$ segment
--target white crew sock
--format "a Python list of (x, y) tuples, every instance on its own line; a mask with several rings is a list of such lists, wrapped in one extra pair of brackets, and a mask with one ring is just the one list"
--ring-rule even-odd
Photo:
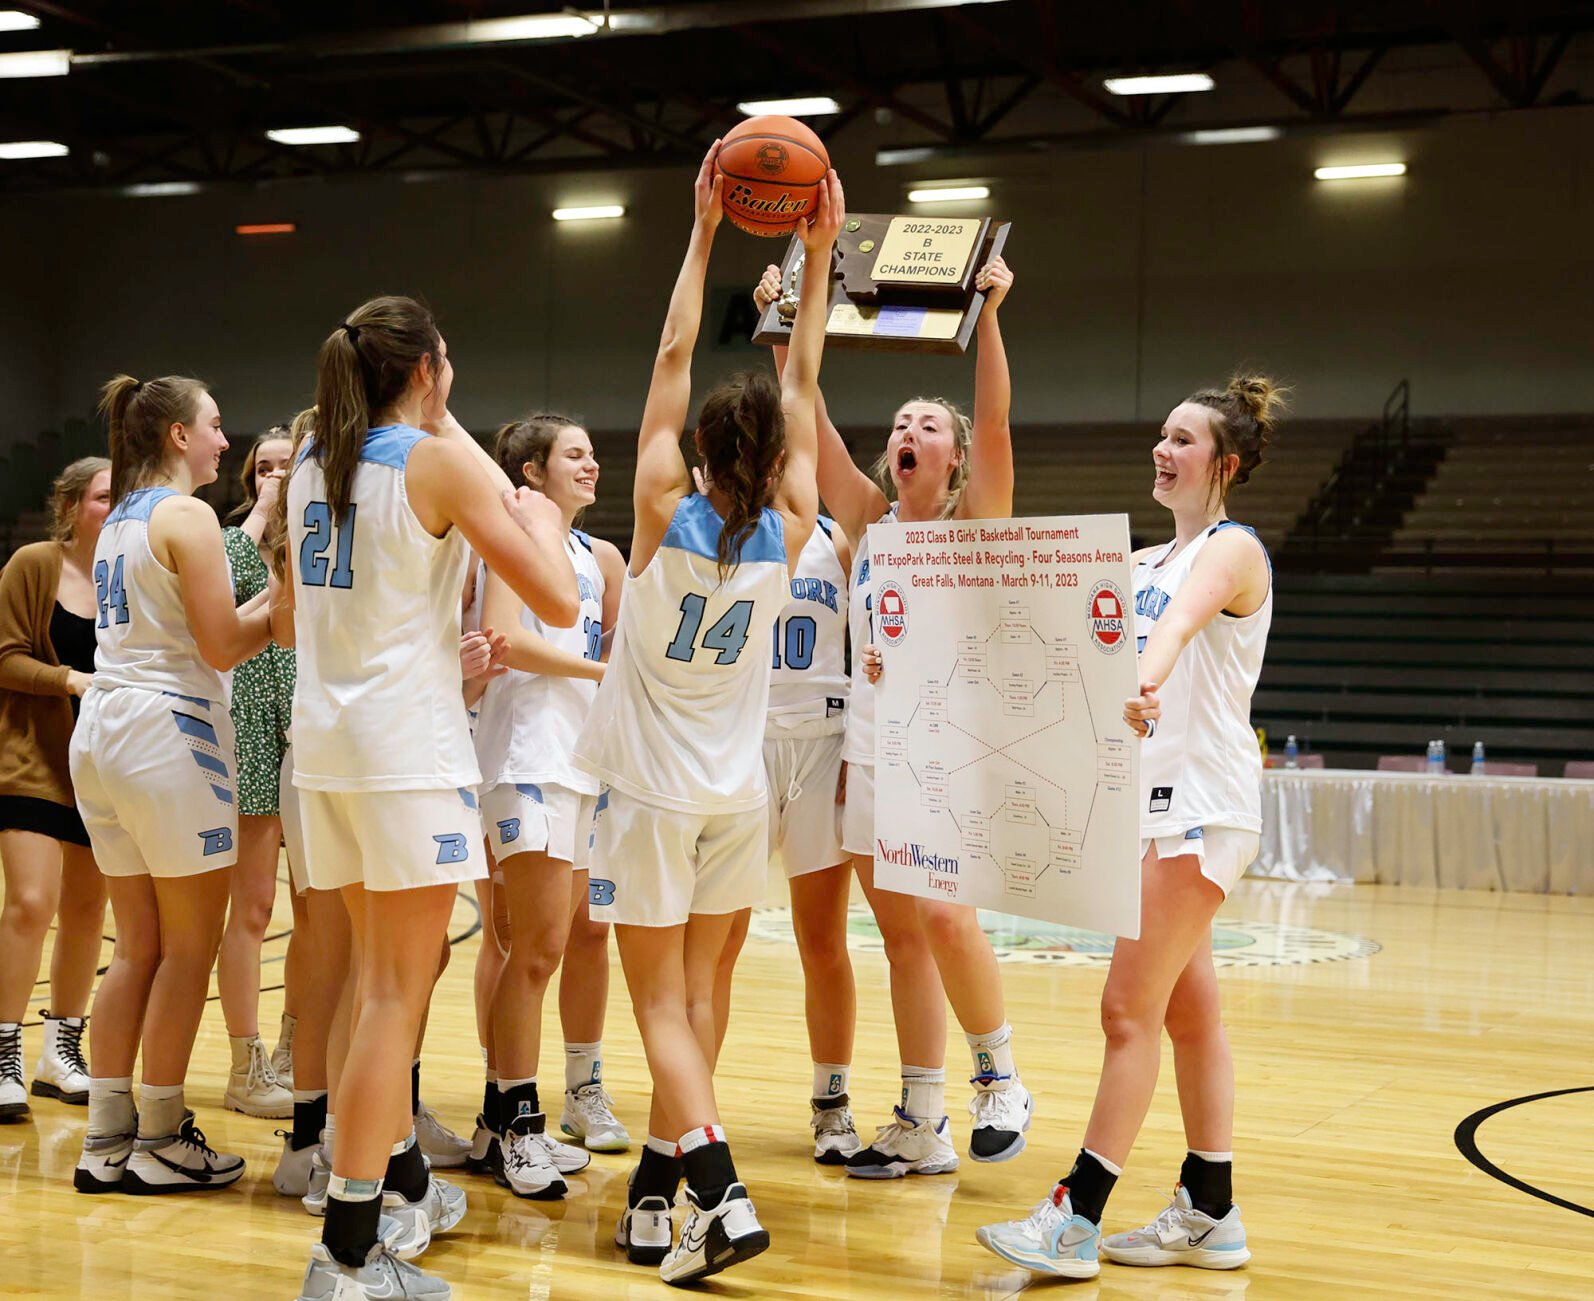
[(157, 1139), (176, 1136), (184, 1117), (183, 1085), (155, 1086), (140, 1084), (138, 1094), (138, 1137), (142, 1139)]
[(1010, 1024), (1004, 1023), (996, 1029), (982, 1034), (964, 1034), (972, 1054), (975, 1076), (979, 1078), (1011, 1079), (1016, 1075), (1011, 1048), (1012, 1030)]
[(850, 1064), (842, 1064), (813, 1062), (813, 1084), (811, 1096), (816, 1102), (835, 1098), (848, 1093), (850, 1077)]
[(564, 1046), (565, 1054), (565, 1088), (568, 1093), (589, 1084), (602, 1082), (602, 1041), (588, 1043), (566, 1042)]
[(133, 1133), (135, 1128), (135, 1108), (132, 1091), (132, 1077), (94, 1077), (90, 1079), (87, 1135), (93, 1137), (119, 1136)]
[(945, 1114), (945, 1068), (930, 1068), (904, 1064), (901, 1069), (902, 1091), (901, 1109), (911, 1120), (927, 1121), (933, 1125), (941, 1120)]

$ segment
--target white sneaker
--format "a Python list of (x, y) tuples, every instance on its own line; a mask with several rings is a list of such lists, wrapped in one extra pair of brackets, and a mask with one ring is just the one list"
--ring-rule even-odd
[(1026, 1147), (1025, 1133), (1030, 1126), (1034, 1109), (1032, 1096), (1016, 1077), (979, 1077), (970, 1080), (976, 1091), (968, 1106), (973, 1123), (968, 1154), (979, 1162), (1002, 1162), (1017, 1156)]
[(529, 1116), (520, 1116), (510, 1122), (502, 1138), (500, 1167), (495, 1173), (497, 1181), (519, 1197), (537, 1200), (554, 1200), (565, 1196), (567, 1187), (544, 1141), (545, 1115), (539, 1113)]
[(425, 1202), (412, 1204), (406, 1201), (400, 1193), (384, 1191), (382, 1213), (379, 1223), (379, 1236), (398, 1259), (406, 1261), (418, 1258), (430, 1245), (432, 1237), (431, 1222), (425, 1207)]
[(30, 1109), (24, 1084), (20, 1025), (8, 1023), (0, 1033), (0, 1119), (11, 1119), (26, 1116)]
[(273, 1071), (279, 1083), (290, 1092), (294, 1091), (293, 1070), (293, 1054), (292, 1049), (297, 1019), (283, 1012), (281, 1017), (278, 1041), (270, 1056), (270, 1060)]
[(570, 1175), (585, 1169), (591, 1164), (592, 1158), (589, 1152), (583, 1148), (561, 1142), (550, 1135), (544, 1130), (533, 1137), (543, 1146), (556, 1170), (562, 1175)]
[(61, 1018), (44, 1013), (44, 1044), (31, 1087), (32, 1095), (55, 1098), (71, 1105), (87, 1105), (89, 1093), (88, 1068), (82, 1053), (82, 1037), (86, 1023), (86, 1018)]
[(302, 1149), (293, 1149), (291, 1131), (279, 1130), (275, 1133), (283, 1139), (282, 1151), (272, 1179), (273, 1188), (280, 1195), (299, 1198), (303, 1198), (309, 1191), (313, 1161), (321, 1147), (315, 1142)]
[(1246, 1264), (1251, 1257), (1237, 1203), (1219, 1220), (1193, 1208), (1188, 1191), (1180, 1184), (1168, 1206), (1152, 1223), (1136, 1230), (1104, 1237), (1101, 1248), (1102, 1255), (1116, 1263), (1139, 1266), (1183, 1265), (1209, 1269), (1234, 1269)]
[(812, 1100), (810, 1124), (815, 1134), (814, 1160), (819, 1164), (842, 1165), (863, 1147), (849, 1107), (847, 1095), (844, 1094), (824, 1105)]
[(82, 1153), (75, 1169), (73, 1183), (78, 1192), (93, 1194), (120, 1191), (127, 1165), (134, 1149), (135, 1134), (85, 1137)]
[(223, 1188), (238, 1180), (245, 1171), (245, 1161), (237, 1155), (219, 1153), (208, 1145), (204, 1135), (195, 1125), (192, 1118), (185, 1118), (177, 1135), (153, 1139), (137, 1139), (121, 1183), (121, 1192), (142, 1195)]
[(565, 1134), (582, 1141), (587, 1150), (602, 1152), (618, 1152), (627, 1150), (631, 1142), (629, 1134), (613, 1113), (613, 1101), (600, 1083), (593, 1082), (565, 1092), (560, 1127)]
[(464, 1165), (467, 1170), (476, 1173), (492, 1174), (496, 1167), (499, 1157), (498, 1148), (500, 1140), (498, 1135), (486, 1125), (484, 1115), (478, 1115), (471, 1143), (471, 1149), (465, 1160)]
[(442, 1124), (423, 1100), (414, 1117), (415, 1130), (418, 1144), (433, 1166), (444, 1169), (464, 1167), (472, 1150), (472, 1144)]
[(429, 1222), (430, 1233), (434, 1235), (449, 1231), (462, 1220), (468, 1208), (464, 1190), (433, 1175), (429, 1175), (427, 1191), (418, 1202), (409, 1202), (396, 1190), (384, 1190), (384, 1206), (391, 1215), (394, 1207), (409, 1207), (423, 1212)]
[(1066, 1187), (1060, 1184), (1025, 1219), (983, 1226), (976, 1231), (976, 1238), (981, 1244), (1003, 1259), (1037, 1273), (1074, 1279), (1094, 1278), (1099, 1272), (1100, 1229), (1084, 1217), (1074, 1213)]
[(302, 1205), (309, 1214), (319, 1217), (324, 1216), (330, 1178), (332, 1173), (330, 1164), (327, 1160), (324, 1139), (323, 1144), (313, 1148), (307, 1190), (301, 1199)]
[(320, 1242), (311, 1247), (310, 1261), (297, 1301), (374, 1301), (403, 1298), (419, 1301), (449, 1301), (453, 1291), (445, 1281), (423, 1273), (418, 1268), (399, 1259), (386, 1242), (380, 1238), (363, 1264), (357, 1267), (346, 1266), (335, 1260)]
[(627, 1180), (627, 1205), (622, 1211), (615, 1233), (615, 1244), (624, 1250), (630, 1263), (642, 1265), (659, 1265), (670, 1252), (674, 1244), (670, 1202), (659, 1196), (644, 1197), (636, 1206), (629, 1205), (629, 1193), (636, 1175), (634, 1168)]
[(224, 1097), (224, 1107), (254, 1117), (283, 1119), (293, 1115), (293, 1094), (278, 1082), (263, 1044), (257, 1035), (250, 1038), (231, 1038), (232, 1064)]
[(899, 1107), (893, 1107), (893, 1121), (878, 1129), (874, 1142), (846, 1159), (846, 1174), (856, 1178), (883, 1179), (903, 1177), (911, 1174), (930, 1175), (948, 1173), (958, 1168), (959, 1159), (949, 1139), (949, 1120), (944, 1116), (937, 1122), (912, 1120)]
[(763, 1252), (769, 1246), (770, 1236), (757, 1219), (755, 1210), (744, 1186), (738, 1182), (729, 1187), (716, 1207), (705, 1211), (700, 1207), (692, 1190), (687, 1188), (689, 1211), (679, 1240), (661, 1263), (660, 1275), (664, 1282), (680, 1285), (714, 1274)]

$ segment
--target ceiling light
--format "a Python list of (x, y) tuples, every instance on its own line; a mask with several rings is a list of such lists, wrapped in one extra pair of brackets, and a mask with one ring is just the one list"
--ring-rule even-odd
[(740, 102), (737, 106), (738, 110), (749, 117), (765, 114), (780, 114), (794, 117), (817, 116), (838, 113), (841, 106), (835, 99), (823, 96), (782, 99), (758, 100)]
[(293, 146), (298, 146), (352, 143), (361, 139), (360, 133), (352, 128), (334, 125), (327, 126), (275, 129), (266, 131), (267, 137), (276, 143)]
[(576, 38), (588, 36), (599, 30), (598, 25), (580, 14), (568, 13), (564, 14), (549, 14), (479, 20), (466, 23), (465, 42), (469, 44), (506, 43), (563, 38)]
[(1195, 130), (1186, 133), (1185, 138), (1188, 143), (1218, 145), (1272, 141), (1281, 137), (1282, 129), (1276, 126), (1249, 126)]
[(907, 197), (910, 203), (930, 203), (981, 200), (989, 197), (989, 187), (982, 185), (923, 188), (910, 190)]
[(0, 53), (0, 78), (34, 78), (67, 75), (70, 69), (71, 51), (63, 49)]
[(235, 233), (244, 236), (288, 234), (296, 232), (296, 224), (291, 222), (240, 224), (235, 226)]
[(40, 25), (40, 19), (34, 15), (15, 10), (0, 10), (0, 31), (9, 32), (31, 30), (37, 29)]
[(70, 151), (66, 144), (53, 141), (20, 141), (16, 142), (0, 142), (0, 160), (17, 160), (66, 156)]
[(621, 205), (600, 205), (594, 206), (556, 208), (552, 213), (553, 219), (557, 221), (580, 221), (619, 218), (625, 214), (625, 208)]
[(1344, 180), (1402, 176), (1407, 172), (1406, 164), (1397, 162), (1361, 165), (1320, 167), (1314, 170), (1314, 177), (1319, 180)]
[(1125, 77), (1104, 79), (1104, 86), (1111, 93), (1122, 96), (1203, 92), (1212, 90), (1215, 84), (1211, 76), (1204, 73)]
[(189, 195), (199, 193), (201, 186), (195, 181), (169, 181), (165, 182), (132, 184), (124, 188), (123, 193), (130, 197), (163, 197)]

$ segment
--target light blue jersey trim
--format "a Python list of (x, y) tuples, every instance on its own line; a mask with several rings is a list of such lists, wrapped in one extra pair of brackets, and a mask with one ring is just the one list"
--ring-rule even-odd
[[(725, 523), (708, 498), (700, 493), (683, 497), (659, 546), (686, 551), (713, 560), (717, 558), (717, 543)], [(783, 518), (773, 508), (765, 507), (754, 531), (744, 542), (734, 563), (787, 563)]]
[(106, 518), (105, 524), (109, 525), (126, 520), (134, 520), (148, 523), (154, 507), (167, 498), (179, 495), (173, 488), (161, 486), (135, 490), (125, 495)]
[(417, 443), (428, 436), (421, 430), (402, 425), (376, 427), (369, 431), (361, 449), (360, 458), (361, 462), (374, 463), (401, 470), (405, 468), (409, 454)]
[(833, 538), (834, 521), (828, 517), (820, 514), (816, 517), (816, 526), (821, 529), (827, 538)]
[(1271, 580), (1273, 569), (1271, 557), (1266, 546), (1262, 541), (1254, 528), (1232, 520), (1223, 520), (1215, 524), (1212, 528), (1209, 535), (1214, 535), (1225, 528), (1239, 528), (1251, 535), (1257, 541), (1263, 552), (1268, 565)]
[(572, 528), (570, 534), (578, 543), (587, 549), (589, 553), (593, 552), (593, 547), (591, 535), (580, 530)]

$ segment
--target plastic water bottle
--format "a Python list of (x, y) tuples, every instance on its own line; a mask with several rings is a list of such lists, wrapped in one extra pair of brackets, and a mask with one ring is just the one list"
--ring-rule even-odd
[(1485, 761), (1485, 747), (1481, 741), (1476, 741), (1472, 749), (1470, 775), (1482, 775)]
[(1426, 768), (1429, 775), (1442, 775), (1446, 772), (1445, 755), (1445, 745), (1443, 739), (1436, 739), (1429, 743)]
[(1299, 767), (1298, 760), (1299, 751), (1296, 735), (1290, 734), (1287, 738), (1285, 748), (1285, 759), (1284, 768), (1289, 769), (1295, 769)]

